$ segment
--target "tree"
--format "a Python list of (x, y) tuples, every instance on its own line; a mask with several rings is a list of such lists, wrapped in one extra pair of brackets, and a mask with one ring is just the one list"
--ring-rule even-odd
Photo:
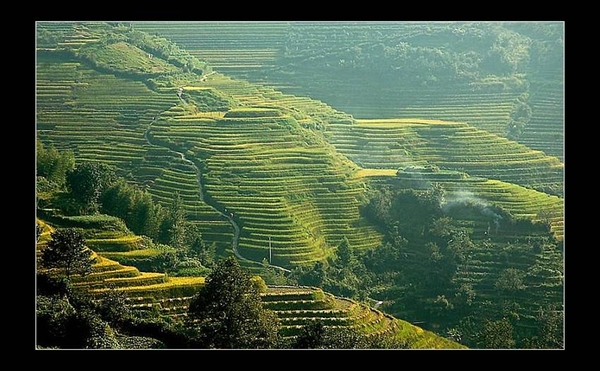
[(483, 348), (496, 349), (506, 349), (513, 348), (515, 344), (513, 337), (513, 327), (509, 320), (504, 318), (496, 321), (491, 321), (486, 319), (479, 337), (480, 344)]
[(74, 168), (75, 162), (73, 151), (68, 151), (60, 152), (51, 144), (47, 149), (42, 142), (38, 141), (36, 151), (36, 169), (37, 175), (45, 178), (50, 182), (55, 184), (60, 187), (61, 187), (65, 184), (66, 174)]
[(355, 329), (351, 327), (330, 327), (325, 330), (323, 345), (323, 348), (328, 349), (360, 349), (368, 347), (366, 336)]
[(322, 287), (327, 278), (327, 268), (322, 261), (317, 261), (313, 266), (309, 267), (303, 267), (299, 266), (292, 271), (291, 277), (297, 280), (298, 284), (303, 285), (319, 287)]
[(305, 325), (293, 344), (291, 348), (298, 349), (355, 349), (368, 348), (370, 345), (365, 335), (350, 327), (325, 327), (321, 320)]
[(297, 337), (295, 341), (292, 345), (292, 349), (315, 349), (320, 348), (323, 346), (325, 330), (325, 327), (321, 321), (317, 321), (303, 326), (301, 332)]
[(115, 174), (113, 168), (105, 164), (101, 163), (84, 162), (75, 167), (75, 169), (67, 174), (67, 185), (73, 198), (79, 202), (84, 212), (97, 212), (99, 199), (105, 189), (107, 189), (115, 180)]
[(91, 257), (93, 252), (85, 246), (85, 240), (82, 234), (78, 231), (72, 228), (55, 230), (51, 235), (51, 239), (42, 253), (41, 263), (44, 268), (63, 268), (67, 281), (72, 274), (77, 274), (86, 275), (92, 272), (92, 265), (95, 260)]
[(118, 325), (125, 320), (131, 315), (131, 311), (127, 303), (127, 295), (122, 291), (118, 291), (113, 288), (111, 288), (103, 294), (96, 306), (96, 312), (100, 315), (101, 319), (107, 322), (111, 325)]
[(339, 265), (342, 267), (352, 267), (356, 262), (356, 258), (347, 238), (348, 237), (344, 237), (340, 244), (338, 246), (336, 253), (338, 260)]
[(39, 240), (43, 232), (43, 228), (44, 229), (40, 224), (36, 222), (36, 243), (40, 241)]
[(564, 348), (564, 333), (563, 329), (564, 321), (564, 312), (553, 305), (539, 308), (536, 318), (536, 335), (531, 338), (525, 340), (525, 344), (524, 347), (528, 348), (551, 349), (559, 349)]
[(69, 320), (76, 312), (72, 305), (66, 298), (56, 295), (48, 296), (38, 295), (36, 299), (36, 342), (38, 346), (50, 347), (53, 346), (61, 346), (67, 334), (67, 324)]
[(158, 237), (159, 227), (162, 221), (163, 215), (162, 207), (158, 204), (155, 204), (151, 196), (148, 192), (128, 183), (122, 178), (115, 182), (104, 191), (100, 199), (103, 212), (110, 215), (116, 216), (124, 220), (128, 228), (136, 234), (143, 235), (154, 238)]
[(525, 286), (523, 282), (524, 272), (518, 269), (514, 268), (510, 268), (503, 270), (495, 284), (495, 287), (500, 290), (513, 293), (525, 289)]
[(187, 225), (185, 212), (183, 208), (183, 203), (178, 192), (177, 192), (167, 211), (166, 215), (162, 222), (160, 227), (159, 240), (162, 243), (168, 244), (175, 248), (181, 249), (185, 248), (186, 232)]
[(258, 287), (252, 281), (251, 275), (240, 267), (239, 263), (232, 256), (218, 262), (212, 272), (207, 276), (205, 285), (191, 301), (188, 312), (191, 323), (199, 332), (195, 339), (195, 345), (202, 348), (268, 348), (277, 344), (278, 318), (273, 312), (263, 307)]
[(81, 348), (94, 349), (104, 348), (107, 349), (116, 349), (121, 348), (115, 336), (114, 332), (107, 323), (102, 320), (99, 315), (89, 308), (83, 308), (78, 310), (75, 314), (69, 317), (66, 326), (66, 335), (64, 339), (63, 347), (73, 349)]
[(451, 239), (448, 243), (447, 248), (451, 255), (454, 259), (456, 263), (465, 263), (466, 260), (471, 250), (475, 249), (475, 245), (472, 241), (468, 234), (462, 231), (460, 231), (453, 234)]

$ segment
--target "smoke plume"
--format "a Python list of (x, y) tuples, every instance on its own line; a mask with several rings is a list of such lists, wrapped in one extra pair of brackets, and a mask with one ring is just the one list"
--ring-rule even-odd
[(446, 196), (445, 200), (440, 205), (440, 207), (444, 213), (448, 214), (452, 209), (459, 207), (471, 207), (479, 211), (479, 213), (491, 219), (496, 227), (496, 233), (500, 227), (500, 221), (504, 218), (494, 211), (491, 204), (476, 196), (473, 192), (466, 190), (459, 190), (461, 191), (454, 192)]

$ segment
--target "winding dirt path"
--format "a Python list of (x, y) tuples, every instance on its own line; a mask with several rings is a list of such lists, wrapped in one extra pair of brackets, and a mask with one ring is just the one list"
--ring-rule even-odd
[[(203, 194), (202, 185), (201, 172), (199, 168), (193, 161), (186, 157), (184, 153), (152, 141), (151, 136), (149, 135), (152, 125), (156, 120), (155, 116), (148, 127), (144, 132), (144, 139), (151, 145), (166, 148), (170, 151), (179, 155), (181, 159), (191, 165), (194, 169), (197, 175), (198, 193), (200, 200), (207, 204), (210, 208), (223, 217), (227, 219), (234, 229), (234, 235), (232, 241), (232, 249), (236, 258), (250, 263), (256, 265), (262, 266), (264, 264), (258, 261), (252, 260), (242, 256), (238, 249), (240, 234), (240, 227), (230, 214), (228, 214), (223, 210), (221, 210), (214, 205), (206, 201)], [(288, 273), (292, 271), (280, 266), (269, 264), (268, 266)], [(178, 93), (179, 100), (185, 103), (185, 102)]]

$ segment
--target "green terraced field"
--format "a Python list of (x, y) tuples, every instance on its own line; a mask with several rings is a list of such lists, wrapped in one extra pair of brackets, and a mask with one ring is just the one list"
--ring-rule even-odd
[(518, 143), (463, 123), (431, 120), (407, 119), (379, 119), (375, 120), (357, 120), (355, 125), (331, 124), (327, 139), (341, 152), (365, 168), (404, 168), (410, 166), (423, 166), (427, 164), (435, 164), (438, 168), (465, 172), (472, 176), (482, 177), (504, 181), (544, 191), (550, 190), (562, 194), (563, 182), (563, 163), (557, 159)]
[[(382, 335), (394, 336), (404, 341), (409, 348), (464, 348), (459, 344), (448, 340), (362, 304), (349, 299), (339, 298), (315, 288), (301, 287), (271, 287), (262, 296), (265, 307), (274, 310), (281, 322), (280, 332), (283, 336), (292, 337), (298, 334), (303, 325), (319, 320), (327, 326), (340, 327), (352, 327), (369, 336)], [(163, 273), (151, 273), (141, 272), (135, 267), (121, 265), (115, 261), (94, 253), (95, 262), (91, 273), (84, 277), (77, 275), (72, 277), (73, 287), (77, 290), (83, 290), (94, 297), (98, 297), (108, 290), (113, 289), (124, 292), (127, 298), (127, 302), (132, 309), (145, 310), (156, 309), (163, 315), (179, 318), (185, 317), (192, 297), (204, 285), (204, 277), (168, 277)], [(41, 220), (37, 220), (44, 228), (44, 233), (49, 234), (53, 227)], [(138, 255), (146, 256), (148, 251), (138, 250)], [(133, 253), (113, 253), (103, 253), (103, 255), (129, 254)], [(38, 245), (42, 252), (45, 243), (41, 241)]]
[[(180, 90), (185, 94), (213, 91), (229, 98), (236, 108), (223, 114), (190, 111), (184, 100), (178, 99), (175, 88), (152, 90), (140, 83), (96, 72), (85, 67), (77, 60), (46, 51), (38, 59), (38, 92), (57, 98), (49, 99), (44, 95), (38, 113), (38, 124), (41, 138), (74, 149), (78, 158), (111, 163), (134, 172), (158, 201), (167, 204), (175, 192), (179, 192), (190, 218), (205, 226), (203, 234), (223, 244), (228, 239), (221, 233), (214, 233), (212, 227), (226, 228), (228, 223), (205, 204), (199, 191), (198, 175), (190, 162), (173, 150), (187, 152), (201, 168), (204, 194), (223, 211), (227, 208), (243, 226), (239, 248), (258, 262), (266, 257), (270, 236), (277, 261), (282, 264), (304, 264), (326, 257), (345, 235), (356, 248), (377, 246), (380, 235), (360, 218), (358, 208), (364, 190), (362, 177), (354, 175), (359, 168), (384, 169), (430, 164), (446, 169), (543, 190), (562, 189), (562, 163), (556, 159), (464, 123), (406, 119), (358, 120), (353, 124), (352, 118), (319, 101), (285, 94), (272, 89), (212, 73), (199, 80), (189, 80)], [(67, 111), (56, 108), (62, 104), (71, 108)], [(122, 95), (115, 94), (115, 86), (121, 87)], [(107, 131), (116, 133), (108, 136), (99, 134)], [(146, 113), (139, 112), (139, 107), (147, 107)], [(147, 130), (156, 116), (158, 121)], [(278, 25), (265, 23), (264, 28)], [(556, 229), (560, 221), (553, 220)], [(138, 109), (127, 109), (130, 104)]]
[(134, 28), (153, 34), (157, 34), (168, 38), (189, 51), (193, 55), (208, 62), (216, 71), (227, 73), (233, 72), (238, 76), (243, 78), (242, 74), (250, 75), (257, 70), (274, 66), (277, 55), (285, 40), (288, 24), (280, 22), (255, 22), (251, 23), (233, 22), (179, 22), (175, 23), (155, 22), (133, 22)]
[(372, 247), (379, 243), (378, 234), (366, 225), (360, 225), (360, 217), (358, 213), (358, 199), (364, 191), (359, 180), (352, 176), (353, 165), (343, 158), (332, 156), (329, 148), (310, 132), (303, 129), (292, 116), (273, 116), (271, 110), (255, 110), (249, 111), (229, 111), (222, 119), (212, 120), (206, 118), (198, 119), (188, 115), (180, 117), (167, 116), (165, 120), (159, 120), (152, 128), (152, 137), (172, 143), (185, 141), (204, 168), (203, 179), (206, 195), (238, 218), (243, 228), (239, 245), (243, 255), (258, 261), (268, 257), (269, 236), (271, 237), (274, 264), (303, 264), (325, 258), (345, 235), (357, 249)]
[[(562, 86), (555, 83), (551, 70), (546, 80), (541, 73), (532, 85), (529, 100), (534, 114), (517, 142), (502, 137), (516, 99), (524, 92), (518, 89), (470, 91), (474, 87), (454, 86), (451, 94), (428, 87), (384, 87), (375, 95), (376, 83), (358, 82), (360, 75), (345, 80), (343, 90), (361, 89), (355, 100), (338, 103), (333, 98), (324, 102), (291, 93), (294, 87), (268, 87), (268, 77), (255, 77), (278, 60), (276, 52), (283, 44), (289, 24), (219, 25), (220, 36), (210, 39), (211, 24), (202, 25), (203, 38), (197, 38), (193, 25), (135, 24), (135, 28), (173, 33), (184, 46), (193, 39), (202, 52), (193, 49), (191, 53), (215, 62), (215, 71), (202, 75), (182, 71), (174, 64), (159, 65), (152, 80), (125, 74), (134, 59), (113, 65), (114, 74), (89, 63), (77, 53), (100, 42), (94, 25), (47, 24), (39, 38), (36, 69), (37, 131), (40, 141), (74, 151), (78, 161), (97, 161), (115, 165), (121, 174), (131, 174), (131, 179), (147, 188), (155, 200), (167, 206), (175, 194), (180, 193), (188, 219), (200, 225), (204, 241), (217, 244), (225, 254), (239, 254), (258, 263), (269, 256), (270, 245), (274, 264), (291, 268), (329, 258), (345, 236), (355, 250), (377, 248), (383, 236), (359, 213), (367, 188), (387, 183), (406, 188), (425, 188), (434, 182), (442, 184), (450, 198), (467, 192), (488, 204), (499, 206), (515, 217), (548, 223), (551, 233), (561, 242), (564, 237), (564, 218), (562, 140), (556, 127), (562, 123)], [(528, 251), (524, 240), (545, 236), (545, 229), (533, 226), (529, 235), (516, 227), (501, 227), (492, 237), (491, 248), (474, 251), (470, 265), (461, 268), (457, 281), (472, 284), (478, 294), (477, 304), (482, 306), (479, 320), (496, 313), (485, 308), (485, 300), (494, 298), (494, 282), (507, 259), (506, 247), (514, 243), (525, 252), (510, 264), (525, 270), (528, 289), (521, 297), (528, 326), (535, 310), (533, 303), (560, 303), (562, 283), (561, 251)], [(158, 308), (171, 315), (181, 315), (201, 279), (168, 277), (123, 266), (109, 259), (129, 261), (153, 256), (158, 252), (138, 250), (140, 239), (135, 236), (102, 233), (88, 236), (90, 246), (102, 255), (92, 274), (77, 284), (99, 295), (109, 283), (128, 293), (133, 306)], [(351, 301), (326, 295), (319, 299), (289, 299), (289, 295), (314, 296), (313, 289), (294, 294), (294, 289), (271, 290), (265, 298), (283, 321), (286, 334), (292, 337), (301, 325), (320, 317), (330, 326), (347, 325), (362, 327), (367, 333), (398, 332), (414, 338), (414, 346), (445, 347), (423, 330)], [(491, 221), (479, 215), (460, 219), (476, 240), (483, 240)], [(419, 241), (412, 241), (408, 254), (416, 270), (427, 258)], [(106, 47), (131, 52), (137, 58), (149, 57), (127, 44), (111, 43)], [(316, 89), (336, 90), (325, 80), (312, 81)], [(259, 84), (225, 76), (222, 71), (263, 83)], [(400, 311), (402, 318), (418, 319), (418, 314)], [(257, 265), (243, 259), (241, 263), (259, 273)], [(360, 120), (331, 107), (345, 107)], [(239, 42), (241, 28), (248, 36)], [(409, 36), (419, 40), (421, 30)], [(40, 240), (48, 239), (48, 229)], [(264, 41), (270, 31), (273, 38)]]
[[(481, 39), (485, 33), (493, 34), (503, 27), (516, 30), (532, 44), (554, 43), (550, 36), (530, 32), (525, 25), (512, 23), (483, 25), (421, 22), (260, 22), (253, 23), (233, 22), (180, 22), (176, 23), (145, 22), (133, 24), (135, 28), (168, 37), (198, 56), (212, 63), (217, 70), (238, 78), (275, 87), (287, 93), (313, 97), (360, 118), (414, 117), (464, 122), (504, 137), (518, 97), (525, 92), (531, 95), (529, 102), (532, 109), (532, 117), (519, 141), (533, 148), (541, 150), (563, 160), (563, 128), (564, 124), (562, 83), (563, 71), (554, 60), (531, 60), (524, 72), (516, 75), (516, 79), (495, 79), (487, 76), (479, 80), (451, 83), (440, 86), (435, 84), (387, 83), (395, 74), (387, 70), (380, 79), (368, 78), (361, 71), (343, 74), (343, 59), (354, 57), (345, 50), (350, 42), (356, 44), (355, 51), (359, 56), (362, 50), (379, 52), (382, 45), (397, 45), (403, 43), (419, 48), (439, 48), (444, 52), (471, 50), (487, 47)], [(340, 65), (322, 69), (317, 61), (328, 54), (339, 55)], [(531, 81), (530, 85), (515, 82), (524, 78)]]
[[(176, 154), (162, 147), (152, 145), (144, 138), (144, 133), (153, 118), (176, 103), (178, 99), (176, 93), (164, 93), (150, 90), (143, 83), (97, 72), (76, 59), (65, 57), (55, 52), (38, 53), (37, 78), (37, 96), (38, 102), (37, 121), (38, 135), (41, 140), (51, 142), (58, 148), (72, 149), (79, 161), (99, 161), (113, 165), (122, 171), (132, 173), (140, 183), (145, 184), (155, 199), (165, 205), (171, 202), (175, 193), (179, 191), (190, 219), (199, 223), (208, 242), (215, 242), (224, 248), (230, 245), (233, 232), (227, 222), (200, 200), (196, 174), (193, 168)], [(214, 225), (220, 233), (215, 233)]]
[[(204, 138), (196, 139), (194, 131), (214, 128), (214, 119), (190, 117), (185, 109), (175, 109), (171, 100), (178, 98), (174, 90), (151, 91), (141, 83), (95, 72), (74, 59), (48, 51), (38, 61), (38, 87), (40, 91), (58, 78), (67, 87), (58, 95), (73, 108), (66, 112), (51, 103), (47, 110), (39, 109), (38, 118), (41, 139), (73, 149), (79, 159), (108, 162), (137, 176), (139, 180), (149, 186), (150, 193), (160, 202), (167, 204), (175, 192), (179, 192), (190, 218), (205, 226), (202, 234), (222, 244), (227, 238), (212, 228), (220, 223), (220, 231), (225, 227), (224, 221), (202, 202), (196, 172), (191, 164), (172, 150), (191, 148), (205, 172), (206, 196), (233, 212), (240, 211), (244, 226), (239, 247), (257, 262), (266, 257), (267, 235), (272, 237), (275, 260), (287, 265), (291, 262), (303, 264), (325, 258), (343, 237), (348, 237), (356, 248), (375, 247), (381, 238), (373, 229), (359, 220), (358, 198), (362, 192), (362, 183), (349, 175), (353, 164), (336, 154), (331, 160), (332, 148), (312, 132), (304, 129), (327, 119), (345, 117), (327, 106), (309, 99), (283, 95), (273, 90), (226, 78), (217, 74), (195, 82), (196, 86), (184, 86), (185, 92), (194, 92), (201, 88), (211, 88), (229, 96), (240, 106), (251, 107), (260, 116), (240, 117), (242, 110), (232, 110), (218, 123), (227, 123), (230, 133), (210, 136), (208, 144)], [(224, 177), (231, 172), (245, 172), (251, 170), (257, 181), (251, 180), (240, 188), (250, 197), (269, 195), (274, 202), (269, 209), (254, 201), (244, 201), (229, 189), (231, 180)], [(169, 125), (167, 138), (161, 134), (160, 121), (144, 136), (153, 118), (174, 115), (182, 126)], [(282, 107), (282, 119), (271, 115), (265, 107)], [(234, 149), (247, 152), (235, 161), (231, 161)], [(269, 223), (280, 223), (283, 229), (274, 234)], [(63, 63), (70, 70), (56, 71), (52, 64)], [(146, 113), (127, 108), (135, 102), (137, 108), (148, 106)], [(281, 145), (288, 141), (297, 143), (291, 149)], [(247, 120), (256, 120), (250, 130), (246, 129)], [(159, 98), (165, 101), (159, 109), (156, 104)], [(292, 115), (301, 121), (301, 125), (286, 115)], [(269, 138), (264, 137), (264, 129), (271, 131)], [(245, 191), (243, 187), (254, 188), (256, 183), (258, 189)], [(289, 178), (289, 184), (280, 183), (283, 178)], [(73, 84), (82, 84), (81, 89), (74, 89)], [(317, 202), (307, 199), (316, 194)], [(157, 111), (169, 108), (162, 116)], [(250, 157), (249, 166), (242, 163)], [(281, 188), (272, 187), (279, 181)]]

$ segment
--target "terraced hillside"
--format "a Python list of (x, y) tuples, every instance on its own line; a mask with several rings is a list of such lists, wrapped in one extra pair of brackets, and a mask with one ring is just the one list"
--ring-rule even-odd
[(551, 155), (556, 156), (562, 160), (564, 157), (564, 82), (553, 80), (552, 77), (558, 76), (562, 76), (562, 71), (549, 71), (550, 78), (536, 80), (532, 81), (530, 104), (533, 112), (533, 116), (523, 131), (523, 134), (519, 137), (519, 141), (534, 149), (540, 149)]
[[(278, 110), (262, 108), (246, 108), (227, 111), (223, 118), (213, 119), (201, 115), (162, 116), (152, 128), (151, 135), (172, 145), (182, 142), (202, 165), (204, 187), (207, 195), (240, 222), (242, 230), (239, 249), (243, 256), (259, 261), (269, 257), (269, 245), (272, 249), (272, 260), (275, 264), (288, 266), (324, 259), (343, 238), (347, 237), (356, 248), (375, 247), (379, 242), (378, 234), (361, 220), (358, 211), (359, 199), (364, 191), (361, 180), (353, 175), (354, 165), (335, 153), (319, 137), (306, 130), (291, 116), (283, 115)], [(212, 85), (212, 75), (206, 85)]]
[[(406, 91), (409, 101), (395, 118), (358, 119), (311, 98), (287, 94), (267, 86), (225, 76), (194, 58), (182, 63), (168, 53), (189, 58), (184, 52), (166, 41), (145, 36), (136, 27), (49, 23), (41, 26), (37, 63), (38, 135), (41, 141), (74, 150), (77, 159), (114, 164), (130, 181), (146, 186), (153, 198), (167, 205), (179, 192), (189, 219), (199, 224), (206, 243), (216, 242), (225, 255), (235, 254), (247, 266), (257, 267), (263, 259), (287, 268), (306, 266), (333, 256), (339, 243), (346, 237), (353, 250), (373, 250), (381, 245), (383, 235), (359, 211), (365, 203), (366, 190), (386, 183), (404, 189), (429, 187), (434, 182), (443, 185), (448, 200), (468, 196), (486, 205), (499, 206), (522, 221), (493, 229), (495, 221), (483, 215), (455, 215), (472, 238), (490, 247), (473, 252), (471, 262), (459, 270), (456, 280), (474, 286), (479, 306), (496, 297), (494, 283), (508, 263), (525, 272), (528, 288), (518, 299), (526, 309), (517, 312), (528, 317), (521, 326), (531, 326), (536, 304), (561, 303), (562, 277), (561, 250), (546, 251), (536, 243), (550, 238), (545, 227), (529, 221), (547, 222), (558, 241), (564, 237), (562, 160), (498, 135), (511, 117), (515, 101), (524, 97), (521, 85), (492, 93), (495, 79), (471, 96), (458, 88), (451, 94), (416, 97), (419, 90), (434, 92), (432, 87)], [(153, 285), (163, 285), (168, 278), (159, 274), (146, 274), (135, 268), (119, 268), (109, 261), (131, 261), (157, 253), (138, 248), (141, 240), (134, 236), (102, 236), (88, 241), (101, 257), (100, 263), (112, 267), (104, 274), (101, 266), (89, 280), (100, 291), (104, 279), (113, 279), (122, 288), (143, 283), (152, 289), (146, 295), (142, 288), (135, 305), (150, 307), (164, 299), (175, 306), (164, 313), (182, 314), (190, 295), (153, 294)], [(305, 319), (293, 305), (308, 304), (307, 310), (332, 310), (346, 319), (329, 320), (363, 325), (368, 332), (386, 331), (394, 325), (413, 333), (379, 312), (325, 295), (315, 303), (303, 298), (281, 313), (291, 336)], [(423, 241), (412, 239), (406, 257), (416, 283), (429, 256)], [(413, 308), (387, 307), (416, 322), (433, 297), (411, 301)], [(256, 49), (265, 28), (275, 27), (272, 43), (277, 45), (283, 25), (265, 24), (247, 44)], [(404, 299), (403, 287), (392, 287), (385, 293), (396, 305)], [(240, 68), (247, 77), (261, 70), (246, 60)], [(529, 102), (543, 108), (548, 94), (532, 95)], [(495, 308), (478, 313), (477, 322), (501, 311)], [(115, 62), (124, 50), (133, 55), (121, 64)], [(206, 38), (203, 48), (217, 56), (222, 45), (209, 50)], [(136, 58), (147, 58), (138, 71), (133, 66)], [(243, 48), (231, 41), (231, 56)], [(289, 301), (276, 296), (264, 298), (278, 303)], [(194, 37), (191, 31), (181, 33), (181, 40)], [(494, 97), (511, 102), (506, 104), (493, 101)], [(232, 63), (228, 71), (233, 73), (239, 68)], [(234, 33), (220, 35), (234, 41)], [(416, 41), (424, 30), (412, 34)], [(391, 89), (386, 95), (398, 97)]]
[(473, 176), (496, 179), (547, 192), (562, 194), (563, 182), (563, 165), (557, 158), (546, 155), (542, 152), (533, 150), (525, 146), (463, 123), (434, 120), (402, 119), (382, 119), (380, 120), (357, 120), (354, 125), (344, 125), (332, 124), (326, 137), (338, 150), (365, 168), (405, 168), (410, 166), (433, 165), (443, 169), (465, 172)]
[(274, 67), (277, 56), (283, 46), (289, 25), (283, 22), (178, 22), (174, 23), (158, 22), (133, 22), (134, 28), (150, 33), (164, 36), (181, 46), (200, 59), (208, 62), (214, 70), (241, 78), (248, 78), (265, 69)]
[(327, 326), (341, 327), (346, 326), (354, 327), (368, 336), (389, 335), (403, 340), (408, 348), (416, 349), (431, 348), (457, 349), (463, 347), (458, 344), (415, 326), (350, 299), (336, 297), (319, 289), (307, 287), (270, 287), (268, 291), (261, 296), (266, 307), (273, 310), (281, 320), (281, 334), (285, 336), (295, 336), (303, 325), (319, 320)]
[[(61, 225), (73, 225), (86, 226), (81, 230), (88, 237), (88, 245), (112, 252), (94, 252), (92, 256), (96, 260), (91, 273), (83, 277), (75, 274), (71, 279), (74, 288), (98, 298), (108, 290), (116, 290), (125, 293), (127, 302), (132, 309), (143, 310), (157, 310), (160, 314), (177, 319), (185, 319), (191, 298), (204, 285), (204, 277), (169, 277), (163, 273), (140, 272), (136, 267), (122, 265), (106, 257), (117, 250), (146, 252), (138, 246), (132, 246), (131, 241), (139, 237), (129, 235), (120, 231), (99, 229), (97, 224), (84, 217), (59, 218)], [(464, 348), (462, 345), (440, 337), (432, 333), (349, 299), (339, 298), (315, 288), (305, 287), (270, 287), (266, 293), (261, 294), (266, 307), (273, 310), (281, 320), (280, 334), (286, 337), (295, 337), (303, 326), (314, 321), (322, 321), (326, 326), (341, 327), (352, 327), (369, 336), (392, 336), (402, 340), (407, 348)], [(38, 245), (38, 253), (42, 252), (55, 228), (38, 218), (38, 222), (43, 228)], [(103, 219), (103, 225), (113, 222), (114, 218), (107, 217)], [(40, 269), (40, 273), (57, 273), (52, 270)]]
[[(465, 171), (474, 176), (493, 178), (544, 191), (549, 190), (559, 192), (562, 188), (562, 165), (560, 161), (466, 124), (417, 120), (360, 120), (354, 124), (351, 118), (318, 101), (284, 94), (274, 90), (212, 73), (200, 79), (179, 81), (180, 87), (169, 85), (151, 90), (140, 82), (100, 73), (88, 68), (78, 59), (44, 49), (38, 60), (38, 90), (41, 101), (38, 112), (38, 125), (40, 138), (74, 149), (77, 155), (85, 159), (112, 163), (133, 173), (137, 180), (149, 185), (151, 193), (160, 201), (167, 202), (175, 191), (181, 194), (190, 217), (204, 223), (206, 236), (224, 244), (227, 221), (203, 202), (203, 192), (225, 212), (226, 207), (243, 224), (240, 248), (257, 261), (267, 257), (269, 236), (277, 259), (283, 264), (302, 264), (324, 258), (345, 235), (355, 247), (377, 246), (379, 239), (377, 232), (363, 223), (358, 214), (362, 180), (353, 163), (337, 153), (336, 149), (365, 168), (395, 168), (427, 163), (451, 170)], [(198, 103), (221, 97), (230, 101), (213, 112), (209, 108), (198, 110)], [(274, 222), (282, 227), (281, 233), (275, 235), (267, 225)], [(249, 109), (225, 111), (235, 106)], [(333, 146), (319, 138), (322, 133)], [(135, 105), (135, 115), (126, 113)], [(199, 180), (205, 183), (205, 189), (199, 188)], [(204, 173), (198, 174), (195, 164)]]
[[(469, 237), (473, 242), (453, 274), (449, 287), (432, 284), (428, 286), (427, 282), (436, 282), (437, 275), (444, 275), (442, 268), (431, 268), (432, 254), (424, 237), (412, 236), (403, 248), (402, 266), (406, 284), (389, 286), (381, 290), (377, 298), (385, 303), (382, 310), (439, 333), (456, 327), (467, 333), (469, 324), (481, 324), (488, 320), (509, 318), (515, 330), (514, 335), (523, 338), (530, 337), (540, 329), (539, 316), (540, 310), (562, 310), (565, 277), (562, 262), (564, 257), (562, 249), (551, 243), (546, 228), (541, 226), (535, 227), (509, 223), (506, 219), (491, 216), (483, 206), (474, 212), (451, 211), (447, 214), (459, 222), (460, 227), (470, 231)], [(508, 288), (502, 284), (508, 276), (517, 277), (518, 286)], [(414, 287), (421, 285), (417, 295)], [(474, 346), (472, 338), (467, 344)], [(402, 300), (408, 296), (411, 300)], [(472, 195), (472, 201), (477, 202)]]
[[(89, 67), (87, 63), (61, 49), (44, 48), (38, 52), (37, 65), (37, 135), (43, 141), (52, 143), (58, 148), (72, 149), (79, 161), (98, 161), (114, 165), (125, 174), (130, 173), (136, 181), (147, 186), (154, 198), (165, 205), (171, 202), (175, 193), (180, 193), (189, 218), (201, 225), (203, 235), (208, 242), (216, 242), (220, 248), (230, 247), (233, 234), (232, 226), (221, 216), (200, 199), (196, 172), (193, 166), (179, 155), (163, 147), (150, 144), (144, 134), (156, 115), (178, 103), (176, 92), (151, 90), (143, 82), (100, 72)], [(56, 32), (54, 28), (63, 29), (65, 24), (55, 23), (40, 23), (42, 30)], [(78, 48), (83, 44), (64, 41), (56, 44), (68, 50), (74, 44)], [(89, 35), (81, 39), (93, 43), (96, 39)], [(66, 40), (73, 40), (72, 34), (67, 34)], [(74, 24), (74, 30), (80, 29)]]
[[(38, 114), (39, 138), (73, 150), (79, 159), (110, 163), (131, 174), (135, 180), (148, 186), (151, 194), (159, 201), (168, 204), (176, 191), (181, 195), (189, 218), (201, 224), (204, 238), (225, 245), (231, 238), (227, 219), (204, 203), (204, 196), (218, 207), (220, 213), (231, 213), (242, 226), (239, 248), (243, 256), (259, 262), (268, 257), (270, 236), (273, 261), (284, 265), (309, 263), (329, 256), (342, 238), (347, 237), (356, 248), (375, 247), (381, 236), (371, 227), (362, 222), (358, 213), (359, 199), (363, 192), (362, 181), (352, 175), (354, 164), (335, 152), (333, 148), (308, 128), (323, 128), (326, 121), (349, 119), (324, 104), (305, 98), (283, 95), (275, 90), (256, 86), (211, 73), (201, 78), (182, 80), (183, 88), (168, 84), (151, 89), (137, 79), (123, 78), (93, 70), (74, 53), (45, 48), (38, 59), (38, 97), (42, 102)], [(249, 107), (249, 110), (229, 110), (231, 106)], [(104, 56), (115, 48), (97, 53)], [(255, 107), (273, 107), (271, 111)], [(276, 224), (280, 227), (276, 232), (271, 226)]]
[[(213, 63), (216, 69), (232, 76), (275, 87), (284, 92), (319, 99), (358, 118), (422, 118), (464, 122), (504, 137), (519, 108), (519, 99), (525, 99), (532, 112), (518, 141), (562, 159), (563, 128), (562, 51), (560, 44), (563, 32), (560, 23), (529, 23), (335, 22), (242, 23), (190, 22), (173, 23), (145, 22), (135, 23), (134, 27), (170, 38), (187, 49)], [(399, 78), (404, 73), (420, 81)], [(419, 70), (420, 66), (429, 66), (429, 71)]]
[[(92, 267), (92, 272), (84, 277), (77, 275), (71, 278), (74, 289), (87, 293), (94, 297), (98, 297), (111, 288), (125, 293), (133, 308), (139, 308), (141, 300), (147, 307), (157, 306), (167, 313), (174, 310), (183, 299), (193, 296), (204, 283), (204, 277), (169, 277), (164, 273), (143, 272), (132, 266), (124, 266), (115, 261), (102, 256), (102, 252), (94, 252), (92, 257), (96, 260)], [(116, 218), (106, 218), (100, 227), (97, 223), (91, 222), (85, 217), (60, 218), (60, 226), (79, 226), (87, 238), (87, 245), (95, 250), (109, 250), (144, 251), (135, 243), (141, 241), (140, 237), (117, 230), (107, 230), (107, 222), (111, 222)], [(46, 222), (37, 220), (44, 228), (40, 241), (37, 245), (39, 257), (50, 238), (50, 234), (55, 228)], [(37, 267), (40, 273), (54, 274), (56, 270), (47, 270)]]

